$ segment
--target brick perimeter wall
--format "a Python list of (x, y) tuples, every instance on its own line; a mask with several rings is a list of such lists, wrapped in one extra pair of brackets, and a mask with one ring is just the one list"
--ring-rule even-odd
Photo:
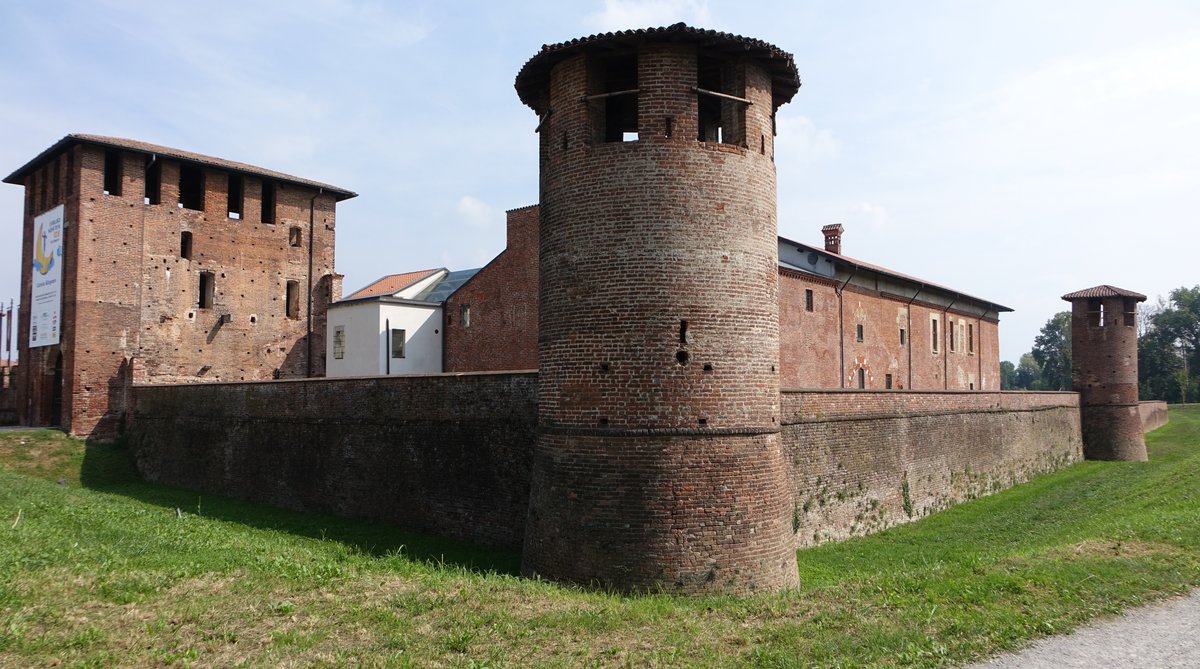
[(933, 513), (961, 501), (991, 493), (1083, 459), (1077, 393), (960, 392), (783, 391), (783, 444), (791, 459), (795, 510), (793, 526), (798, 546), (866, 534)]
[(1143, 426), (1143, 431), (1148, 432), (1164, 425), (1168, 422), (1168, 411), (1167, 402), (1158, 400), (1139, 401), (1139, 412)]
[[(135, 387), (136, 410), (129, 439), (141, 472), (148, 480), (290, 508), (374, 519), (399, 526), (491, 545), (519, 546), (524, 533), (536, 430), (537, 374), (525, 372)], [(1081, 459), (1078, 400), (1075, 393), (784, 391), (782, 442), (791, 480), (797, 546), (871, 532), (910, 520), (905, 508), (904, 481), (914, 519)]]
[(147, 480), (293, 509), (373, 519), (411, 529), (493, 545), (518, 546), (523, 537), (536, 415), (536, 373), (521, 373), (334, 379), (134, 387), (136, 410), (129, 441), (141, 473)]

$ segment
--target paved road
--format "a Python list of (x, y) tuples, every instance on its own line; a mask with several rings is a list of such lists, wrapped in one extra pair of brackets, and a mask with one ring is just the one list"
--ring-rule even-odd
[(973, 665), (967, 669), (1092, 669), (1112, 667), (1135, 669), (1200, 669), (1200, 589), (1189, 595), (1128, 612), (1122, 616), (1083, 627), (1068, 635), (1043, 639), (1021, 652), (1002, 656), (985, 663)]

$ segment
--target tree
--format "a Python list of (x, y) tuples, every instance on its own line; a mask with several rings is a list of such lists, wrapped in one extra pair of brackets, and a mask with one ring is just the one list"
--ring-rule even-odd
[(1016, 366), (1010, 361), (1001, 361), (1000, 366), (1000, 384), (1001, 390), (1011, 390), (1015, 388), (1016, 376)]
[(1056, 314), (1047, 321), (1036, 338), (1031, 353), (1041, 370), (1042, 389), (1051, 390), (1070, 390), (1072, 386), (1071, 371), (1071, 313), (1064, 311)]
[(1200, 285), (1190, 288), (1182, 287), (1171, 291), (1169, 303), (1159, 298), (1157, 306), (1150, 307), (1145, 333), (1138, 339), (1139, 393), (1143, 399), (1161, 399), (1171, 402), (1194, 400), (1200, 395), (1200, 342)]
[(1014, 389), (1035, 390), (1040, 390), (1042, 385), (1041, 378), (1041, 369), (1036, 360), (1031, 353), (1026, 353), (1021, 356), (1015, 372)]

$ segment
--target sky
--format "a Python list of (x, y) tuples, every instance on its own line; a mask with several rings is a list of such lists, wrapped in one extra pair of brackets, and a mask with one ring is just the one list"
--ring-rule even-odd
[[(243, 162), (341, 186), (360, 194), (338, 206), (336, 256), (347, 294), (387, 274), (437, 267), (481, 267), (504, 248), (504, 211), (538, 202), (537, 119), (515, 96), (513, 77), (541, 46), (606, 31), (685, 23), (767, 41), (794, 55), (803, 86), (778, 115), (776, 151), (780, 235), (819, 246), (823, 224), (842, 223), (844, 254), (1012, 307), (1001, 319), (1001, 357), (1016, 362), (1052, 314), (1069, 308), (1060, 295), (1106, 282), (1155, 297), (1200, 281), (1200, 2), (1091, 1), (757, 2), (753, 0), (605, 0), (545, 2), (371, 2), (328, 0), (174, 2), (166, 0), (0, 2), (0, 171), (6, 176), (69, 132), (131, 138)], [(23, 188), (0, 186), (0, 299), (18, 298)]]

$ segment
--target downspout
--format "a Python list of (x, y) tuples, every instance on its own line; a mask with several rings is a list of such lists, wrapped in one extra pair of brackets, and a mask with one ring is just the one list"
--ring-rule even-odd
[(907, 339), (906, 343), (908, 363), (907, 364), (907, 390), (913, 390), (912, 383), (912, 349), (913, 345), (912, 341), (913, 331), (911, 327), (911, 306), (924, 289), (924, 285), (922, 282), (916, 292), (906, 305), (906, 315)]
[(313, 317), (312, 313), (313, 303), (313, 280), (314, 252), (315, 246), (314, 241), (315, 219), (315, 200), (323, 194), (323, 186), (310, 200), (310, 212), (308, 246), (307, 294), (307, 298), (306, 377), (310, 379), (313, 375)]
[(854, 277), (859, 267), (855, 266), (849, 277), (842, 285), (834, 288), (839, 300), (839, 350), (840, 366), (839, 370), (840, 386), (843, 390), (846, 386), (845, 372), (844, 331), (844, 300), (842, 294), (843, 290)]
[[(957, 302), (957, 293), (956, 296), (949, 305), (944, 308), (942, 321), (943, 329), (941, 336), (943, 341), (948, 341), (954, 334), (947, 334), (950, 332), (947, 328), (952, 326), (948, 321), (948, 312)], [(942, 350), (944, 367), (943, 376), (944, 389), (948, 391), (948, 360), (950, 351), (948, 346), (941, 346)]]

